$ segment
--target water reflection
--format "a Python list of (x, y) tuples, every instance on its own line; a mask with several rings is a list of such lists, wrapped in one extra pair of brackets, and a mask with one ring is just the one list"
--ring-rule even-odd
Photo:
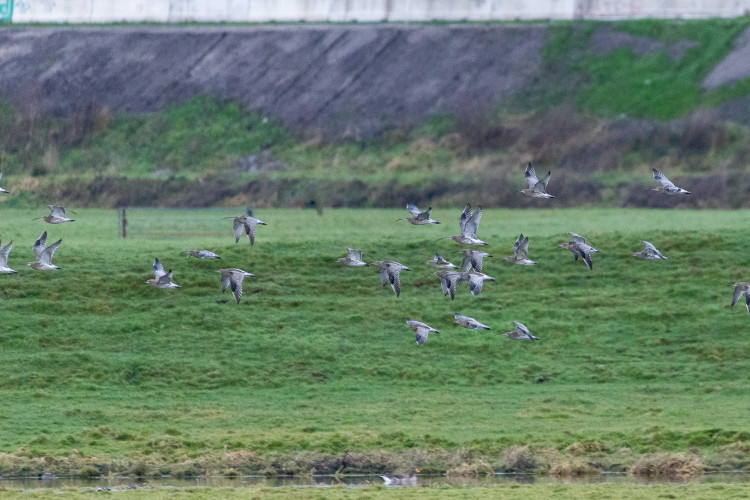
[[(383, 480), (377, 475), (364, 474), (340, 476), (322, 475), (267, 478), (263, 476), (244, 476), (235, 478), (219, 477), (204, 477), (192, 479), (176, 479), (167, 477), (159, 479), (131, 478), (126, 477), (91, 480), (52, 477), (42, 479), (34, 478), (0, 479), (0, 489), (26, 490), (44, 488), (84, 488), (101, 489), (117, 491), (135, 488), (162, 489), (200, 487), (212, 487), (219, 488), (234, 487), (238, 488), (262, 485), (268, 487), (292, 486), (297, 487), (324, 487), (335, 486), (358, 487), (372, 484), (383, 485)], [(572, 477), (561, 477), (521, 474), (498, 474), (491, 476), (471, 477), (419, 474), (417, 482), (418, 486), (425, 487), (456, 486), (465, 487), (494, 486), (511, 483), (522, 484), (588, 484), (611, 483), (626, 484), (685, 483), (731, 483), (746, 482), (750, 480), (750, 475), (740, 471), (728, 473), (714, 473), (687, 480), (677, 480), (638, 478), (622, 473), (609, 473)]]

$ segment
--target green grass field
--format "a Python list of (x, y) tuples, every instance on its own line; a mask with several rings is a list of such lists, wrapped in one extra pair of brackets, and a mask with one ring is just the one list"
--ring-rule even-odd
[[(560, 473), (630, 469), (640, 457), (658, 452), (677, 452), (697, 457), (706, 470), (744, 468), (750, 461), (749, 397), (750, 319), (742, 303), (729, 308), (733, 282), (747, 279), (748, 211), (628, 210), (485, 210), (478, 235), (490, 244), (484, 272), (496, 278), (475, 298), (462, 286), (453, 302), (441, 294), (439, 281), (424, 262), (438, 252), (457, 263), (459, 245), (439, 238), (456, 234), (460, 208), (435, 209), (432, 216), (444, 224), (421, 228), (395, 221), (405, 210), (268, 210), (255, 213), (269, 225), (256, 227), (256, 245), (232, 241), (230, 211), (128, 210), (129, 238), (118, 239), (116, 211), (79, 210), (74, 223), (55, 225), (29, 220), (45, 211), (5, 210), (0, 239), (15, 242), (8, 262), (19, 274), (0, 276), (3, 310), (0, 340), (0, 475), (31, 475), (46, 471), (83, 476), (113, 473), (171, 475), (380, 471), (418, 466), (426, 472), (512, 470)], [(349, 245), (364, 250), (367, 260), (394, 259), (414, 269), (403, 273), (401, 298), (381, 286), (375, 268), (344, 268), (335, 262)], [(49, 231), (48, 243), (64, 239), (53, 260), (62, 270), (41, 273), (26, 267), (33, 243), (43, 230)], [(567, 240), (567, 230), (587, 236), (599, 250), (592, 272), (555, 244)], [(219, 289), (219, 267), (240, 267), (257, 275), (246, 279), (241, 304)], [(145, 284), (154, 256), (171, 269), (181, 290), (158, 290)], [(514, 266), (504, 261), (520, 231), (530, 237), (530, 257), (540, 263), (533, 267)], [(405, 324), (405, 317), (422, 320), (442, 331), (419, 347)], [(513, 320), (524, 322), (541, 342), (516, 342), (497, 334), (511, 329)], [(643, 238), (655, 244), (670, 260), (649, 262), (632, 258)], [(493, 327), (491, 332), (462, 329), (453, 323), (453, 312), (468, 314)], [(179, 254), (191, 248), (209, 248), (222, 256), (222, 261), (202, 261)]]

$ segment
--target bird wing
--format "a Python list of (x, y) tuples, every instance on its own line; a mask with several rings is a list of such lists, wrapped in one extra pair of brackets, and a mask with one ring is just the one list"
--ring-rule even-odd
[(478, 227), (482, 214), (482, 208), (480, 205), (474, 212), (471, 216), (466, 222), (464, 226), (464, 230), (462, 232), (463, 235), (468, 237), (475, 238)]
[(515, 324), (515, 329), (518, 334), (525, 336), (530, 336), (530, 333), (527, 327), (521, 323), (514, 321), (513, 322), (514, 326)]
[(233, 293), (235, 299), (238, 304), (242, 295), (242, 286), (244, 275), (243, 273), (232, 273), (230, 280), (231, 289)]
[(158, 277), (158, 282), (161, 283), (165, 284), (170, 283), (172, 282), (173, 274), (172, 270), (170, 268), (169, 272)]
[(234, 220), (233, 227), (236, 244), (238, 242), (242, 234), (244, 224), (242, 220), (239, 218), (235, 218)]
[(467, 222), (472, 215), (471, 204), (467, 203), (461, 215), (459, 220), (459, 224), (461, 232), (461, 234), (465, 234), (465, 229)]
[(40, 257), (40, 262), (51, 265), (51, 260), (54, 253), (63, 240), (59, 239), (59, 240), (49, 246), (45, 248)]
[(476, 251), (472, 251), (470, 255), (472, 259), (471, 262), (472, 267), (478, 272), (482, 272), (484, 253)]
[(388, 266), (381, 266), (379, 269), (381, 283), (384, 287), (389, 281), (389, 279)]
[(663, 173), (654, 168), (652, 168), (654, 179), (661, 184), (664, 188), (674, 188), (675, 186)]
[(658, 254), (659, 252), (655, 247), (654, 245), (649, 242), (641, 240), (644, 245), (644, 250), (654, 253)]
[(526, 259), (528, 256), (529, 237), (524, 238), (522, 233), (516, 243), (518, 246), (514, 245), (514, 255), (519, 259)]
[(732, 306), (736, 305), (735, 304), (745, 291), (742, 286), (738, 285), (736, 285), (734, 289), (733, 294), (731, 305)]
[(545, 192), (551, 176), (551, 171), (548, 171), (548, 173), (542, 180), (537, 182), (534, 186), (533, 189), (535, 192), (539, 192), (543, 193)]
[(571, 236), (571, 241), (579, 243), (585, 243), (587, 239), (575, 233), (571, 232), (569, 232), (570, 238)]
[(538, 179), (534, 168), (530, 162), (528, 162), (525, 172), (525, 178), (527, 182), (529, 189), (534, 189), (536, 184), (538, 183)]
[(362, 251), (347, 247), (348, 254), (347, 256), (349, 259), (362, 261)]
[(400, 296), (400, 275), (401, 267), (397, 266), (388, 266), (387, 268), (388, 278), (391, 284), (393, 290), (397, 296)]
[(60, 206), (49, 205), (50, 210), (52, 216), (63, 218), (66, 218), (66, 215), (65, 208)]
[(223, 292), (224, 292), (230, 284), (230, 276), (227, 274), (222, 273), (221, 280), (222, 293)]
[(415, 330), (416, 343), (419, 345), (423, 344), (427, 340), (428, 336), (430, 330), (424, 326), (418, 325)]
[(12, 241), (0, 249), (0, 267), (7, 267), (7, 263), (9, 252), (11, 251), (12, 247)]
[(36, 241), (33, 247), (34, 252), (38, 261), (46, 246), (47, 231), (44, 231)]
[(468, 317), (464, 315), (458, 313), (454, 313), (454, 318), (457, 319), (473, 320), (473, 318)]
[(590, 256), (590, 254), (586, 252), (582, 249), (579, 249), (579, 253), (591, 271), (593, 269), (593, 265)]
[(152, 271), (154, 275), (154, 277), (158, 280), (163, 276), (166, 274), (162, 265), (156, 257), (152, 267)]
[(467, 253), (464, 257), (462, 261), (461, 268), (461, 272), (467, 272), (471, 270), (473, 264), (472, 263), (472, 257), (470, 253)]
[(482, 288), (484, 279), (481, 275), (470, 274), (469, 281), (469, 285), (471, 293), (475, 296), (481, 293)]
[(431, 216), (431, 213), (432, 207), (429, 207), (427, 211), (423, 212), (420, 213), (416, 216), (418, 220), (429, 220)]
[(249, 220), (247, 217), (244, 222), (244, 226), (245, 232), (246, 233), (251, 244), (252, 245), (254, 245), (254, 228), (256, 221), (255, 219)]
[(746, 292), (746, 308), (748, 312), (749, 315), (750, 313), (750, 294), (747, 294)]
[(413, 204), (409, 203), (407, 203), (406, 208), (406, 210), (410, 213), (415, 217), (416, 217), (420, 216), (421, 212), (417, 206)]

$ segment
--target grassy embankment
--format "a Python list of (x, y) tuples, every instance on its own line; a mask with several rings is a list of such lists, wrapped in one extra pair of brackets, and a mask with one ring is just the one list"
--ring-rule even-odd
[[(438, 280), (424, 263), (437, 251), (456, 262), (458, 246), (439, 237), (455, 234), (460, 208), (433, 211), (442, 226), (418, 227), (393, 220), (406, 212), (395, 210), (260, 211), (256, 215), (270, 225), (257, 228), (256, 246), (231, 241), (231, 220), (218, 221), (225, 211), (129, 211), (130, 238), (117, 240), (114, 211), (80, 210), (74, 223), (56, 226), (29, 221), (38, 211), (4, 209), (1, 241), (15, 240), (9, 264), (20, 273), (1, 276), (2, 319), (0, 398), (0, 475), (32, 475), (45, 471), (82, 476), (116, 473), (173, 475), (379, 471), (418, 467), (427, 472), (478, 473), (496, 470), (576, 474), (601, 469), (673, 474), (746, 467), (750, 458), (749, 399), (750, 339), (746, 334), (750, 320), (742, 304), (730, 309), (731, 283), (748, 278), (742, 251), (748, 246), (747, 212), (628, 210), (486, 210), (478, 234), (491, 243), (485, 272), (497, 278), (477, 298), (461, 287), (454, 302), (441, 295)], [(342, 268), (335, 261), (348, 245), (363, 249), (369, 259), (395, 259), (414, 269), (403, 273), (401, 298), (382, 287), (373, 268)], [(59, 272), (35, 272), (26, 267), (34, 239), (46, 228), (49, 242), (64, 238), (55, 258)], [(589, 237), (599, 249), (592, 272), (554, 244), (565, 240), (569, 229)], [(246, 280), (241, 304), (220, 292), (217, 268), (237, 266), (258, 275)], [(530, 236), (530, 257), (540, 263), (529, 269), (502, 261), (520, 231)], [(145, 284), (154, 256), (160, 259), (183, 289), (158, 291)], [(404, 323), (406, 317), (421, 319), (442, 331), (419, 347)], [(512, 319), (524, 322), (542, 341), (517, 343), (496, 333), (510, 329)], [(641, 249), (640, 239), (652, 241), (670, 260), (644, 263), (629, 255)], [(493, 327), (493, 332), (468, 331), (453, 324), (454, 311), (473, 316)], [(179, 251), (207, 247), (223, 256), (220, 262), (186, 259)], [(654, 463), (675, 459), (671, 473)]]
[[(734, 40), (750, 23), (746, 18), (729, 20), (556, 23), (550, 26), (538, 79), (507, 99), (500, 109), (489, 110), (484, 102), (466, 101), (456, 116), (434, 116), (415, 128), (394, 129), (366, 141), (333, 142), (321, 137), (300, 137), (256, 113), (242, 111), (237, 105), (204, 98), (148, 116), (120, 116), (92, 102), (67, 119), (40, 116), (33, 106), (0, 109), (0, 169), (5, 175), (3, 183), (17, 194), (4, 205), (25, 208), (54, 201), (79, 206), (227, 206), (302, 207), (314, 202), (320, 206), (402, 206), (405, 200), (459, 206), (469, 197), (480, 197), (486, 206), (521, 207), (522, 168), (529, 159), (554, 172), (550, 189), (563, 205), (638, 206), (662, 204), (643, 194), (643, 187), (651, 184), (650, 168), (664, 169), (674, 181), (703, 186), (703, 196), (681, 200), (690, 206), (739, 208), (748, 206), (747, 159), (750, 155), (750, 135), (746, 127), (721, 121), (710, 109), (727, 100), (748, 94), (750, 78), (709, 92), (700, 87), (704, 78), (732, 49)], [(591, 37), (605, 29), (647, 38), (656, 48), (639, 56), (626, 46), (597, 56)], [(682, 58), (670, 58), (669, 54), (682, 51)]]

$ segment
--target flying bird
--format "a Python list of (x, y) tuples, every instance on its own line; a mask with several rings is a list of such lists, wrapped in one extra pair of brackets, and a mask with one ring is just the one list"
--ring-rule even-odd
[(0, 243), (0, 273), (5, 274), (17, 273), (18, 272), (8, 267), (7, 260), (8, 262), (8, 255), (12, 248), (12, 240), (3, 247)]
[(346, 266), (354, 267), (365, 266), (370, 266), (362, 260), (362, 251), (347, 247), (346, 249), (348, 253), (346, 257), (338, 258), (336, 262), (340, 262)]
[(412, 217), (397, 219), (397, 221), (402, 220), (406, 220), (410, 223), (414, 225), (441, 224), (438, 221), (431, 219), (431, 213), (432, 207), (429, 207), (427, 211), (421, 212), (419, 208), (411, 203), (407, 203), (406, 210), (412, 214)]
[(461, 268), (462, 272), (468, 272), (473, 270), (478, 272), (482, 271), (484, 257), (493, 257), (489, 254), (480, 250), (466, 249), (462, 249), (461, 252), (464, 256), (462, 261)]
[(448, 295), (450, 293), (451, 300), (453, 300), (455, 296), (455, 291), (457, 285), (461, 279), (462, 274), (461, 272), (445, 269), (434, 272), (433, 274), (439, 277), (441, 281), (441, 285), (444, 295)]
[[(0, 188), (0, 193), (8, 193), (10, 192), (2, 188)], [(2, 172), (0, 172), (0, 180), (2, 177)]]
[(469, 283), (470, 292), (475, 296), (479, 294), (482, 290), (484, 280), (485, 281), (496, 281), (495, 279), (487, 275), (480, 272), (465, 272), (461, 274), (461, 278), (459, 283)]
[(155, 259), (152, 268), (154, 279), (149, 279), (144, 282), (158, 288), (181, 288), (176, 283), (172, 282), (173, 274), (171, 269), (166, 273), (162, 265), (156, 257)]
[(202, 259), (220, 259), (221, 257), (214, 253), (210, 251), (206, 250), (188, 250), (190, 251), (183, 252), (190, 256)]
[(234, 268), (227, 268), (225, 269), (221, 269), (214, 271), (221, 273), (221, 280), (222, 294), (229, 286), (236, 301), (238, 304), (242, 295), (242, 284), (245, 277), (254, 277), (255, 275), (240, 269)]
[(383, 286), (390, 283), (393, 290), (397, 297), (400, 296), (400, 273), (402, 270), (411, 271), (411, 269), (395, 261), (376, 261), (371, 264), (378, 266), (380, 275), (381, 282)]
[(487, 245), (487, 243), (481, 240), (477, 239), (476, 234), (482, 214), (482, 207), (480, 206), (473, 212), (469, 203), (467, 203), (459, 219), (459, 223), (461, 234), (459, 235), (448, 237), (461, 244), (468, 245)]
[(534, 198), (553, 198), (555, 197), (545, 192), (551, 176), (551, 171), (540, 181), (537, 177), (535, 170), (530, 161), (528, 163), (525, 172), (525, 178), (528, 185), (528, 189), (522, 189), (521, 192), (525, 195)]
[(515, 329), (504, 333), (504, 335), (514, 340), (530, 340), (532, 341), (540, 339), (531, 334), (526, 326), (521, 323), (514, 321)]
[(465, 328), (472, 329), (481, 329), (490, 330), (491, 328), (481, 323), (475, 319), (470, 317), (465, 316), (458, 313), (454, 313), (455, 322), (461, 326)]
[(59, 269), (61, 268), (50, 263), (55, 251), (62, 241), (61, 239), (57, 241), (48, 247), (46, 245), (47, 232), (45, 230), (36, 241), (32, 249), (36, 256), (36, 260), (27, 264), (29, 266), (33, 269), (42, 271)]
[(657, 187), (646, 190), (651, 190), (656, 191), (660, 193), (668, 195), (683, 194), (693, 194), (685, 189), (680, 188), (676, 186), (661, 172), (654, 168), (652, 168), (653, 175), (654, 179), (660, 184)]
[(58, 224), (66, 222), (71, 222), (75, 220), (66, 217), (66, 210), (63, 206), (48, 205), (49, 211), (50, 209), (50, 214), (46, 216), (43, 216), (32, 219), (32, 220), (36, 220), (41, 219), (49, 223), (54, 224)]
[(528, 259), (528, 253), (529, 237), (524, 237), (522, 232), (515, 242), (513, 248), (513, 255), (504, 257), (506, 260), (512, 263), (520, 265), (533, 265), (537, 262)]
[(599, 251), (586, 243), (587, 239), (575, 233), (569, 232), (571, 239), (568, 243), (559, 244), (558, 246), (571, 252), (574, 256), (574, 260), (577, 260), (580, 255), (591, 271), (593, 266), (590, 255), (593, 253), (598, 253)]
[(665, 260), (667, 259), (660, 251), (656, 249), (654, 245), (649, 242), (641, 240), (644, 245), (644, 249), (639, 252), (634, 253), (633, 256), (643, 260)]
[(458, 267), (445, 259), (440, 255), (436, 253), (433, 259), (426, 261), (425, 263), (439, 269), (457, 269)]
[(243, 228), (251, 244), (254, 245), (255, 236), (254, 235), (254, 229), (256, 224), (267, 225), (266, 223), (251, 216), (243, 215), (242, 216), (230, 217), (225, 217), (221, 219), (233, 219), (233, 227), (236, 244), (242, 236)]
[(750, 315), (750, 283), (746, 282), (739, 282), (734, 284), (734, 288), (731, 305), (733, 307), (740, 297), (744, 294), (746, 299), (746, 309)]
[(422, 322), (406, 318), (406, 325), (414, 331), (416, 335), (416, 343), (419, 345), (423, 344), (427, 339), (430, 332), (440, 333), (439, 331)]

